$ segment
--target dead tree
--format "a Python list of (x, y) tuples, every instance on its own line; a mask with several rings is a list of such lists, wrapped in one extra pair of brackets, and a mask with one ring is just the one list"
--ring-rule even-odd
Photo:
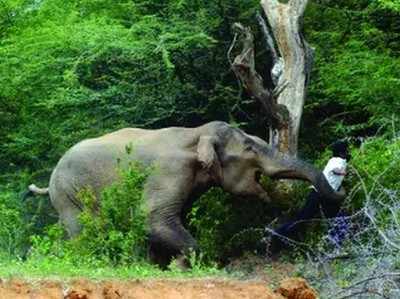
[(261, 0), (261, 5), (268, 21), (268, 26), (262, 16), (258, 14), (257, 18), (265, 38), (267, 46), (274, 65), (270, 71), (273, 85), (273, 89), (269, 89), (265, 86), (263, 78), (258, 74), (255, 68), (254, 51), (254, 38), (250, 28), (238, 23), (234, 23), (235, 38), (229, 53), (238, 39), (242, 46), (241, 54), (237, 55), (232, 63), (232, 68), (250, 95), (260, 102), (269, 120), (269, 136), (270, 144), (281, 152), (293, 156), (297, 156), (298, 139), (299, 131), (308, 81), (313, 59), (313, 51), (304, 39), (301, 30), (301, 26), (304, 13), (308, 0)]

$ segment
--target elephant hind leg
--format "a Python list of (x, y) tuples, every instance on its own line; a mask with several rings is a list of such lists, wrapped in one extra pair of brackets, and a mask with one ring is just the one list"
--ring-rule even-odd
[(68, 194), (64, 190), (56, 189), (50, 189), (50, 196), (51, 202), (54, 207), (59, 215), (59, 219), (65, 228), (68, 234), (69, 238), (72, 238), (78, 235), (81, 230), (81, 225), (79, 222), (79, 215), (82, 209), (72, 202)]
[(60, 212), (60, 220), (62, 224), (63, 224), (67, 231), (69, 238), (72, 238), (78, 235), (81, 230), (81, 225), (79, 222), (79, 215), (82, 211), (76, 208), (65, 209), (61, 214)]
[(151, 261), (157, 264), (164, 269), (170, 264), (173, 259), (176, 259), (179, 267), (184, 268), (190, 267), (187, 257), (190, 253), (198, 249), (197, 243), (187, 230), (180, 224), (178, 225), (160, 225), (157, 227), (152, 229), (149, 238), (149, 257)]

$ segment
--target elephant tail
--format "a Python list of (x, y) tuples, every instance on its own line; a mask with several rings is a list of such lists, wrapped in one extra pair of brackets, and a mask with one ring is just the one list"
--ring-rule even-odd
[(28, 186), (28, 188), (29, 192), (35, 195), (47, 195), (49, 193), (49, 189), (48, 187), (44, 188), (40, 188), (35, 185), (36, 184), (32, 184)]

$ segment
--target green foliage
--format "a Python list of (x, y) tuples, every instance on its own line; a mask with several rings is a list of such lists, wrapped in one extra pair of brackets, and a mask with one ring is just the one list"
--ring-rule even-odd
[(24, 222), (22, 209), (19, 198), (14, 194), (10, 192), (2, 192), (0, 195), (0, 256), (4, 255), (9, 257), (22, 255), (23, 248), (26, 244), (27, 235), (27, 231), (24, 226)]
[(318, 148), (320, 150), (337, 138), (341, 138), (345, 136), (366, 136), (374, 134), (378, 131), (382, 134), (391, 130), (391, 122), (399, 123), (398, 115), (400, 107), (398, 103), (400, 82), (398, 69), (400, 65), (399, 53), (400, 27), (399, 19), (400, 15), (397, 10), (385, 8), (382, 2), (393, 3), (397, 1), (328, 1), (311, 2), (307, 11), (305, 24), (307, 40), (316, 48), (316, 57), (308, 97), (305, 108), (303, 137), (301, 141), (306, 151), (311, 152), (317, 147), (307, 148), (316, 138), (320, 140)]
[(43, 228), (55, 222), (54, 211), (50, 205), (48, 198), (37, 198), (25, 197), (25, 192), (21, 193), (14, 192), (9, 186), (5, 186), (0, 193), (0, 256), (23, 258), (26, 256), (31, 244), (29, 236), (43, 233)]
[[(125, 126), (156, 127), (175, 125), (196, 125), (213, 119), (230, 120), (241, 123), (252, 131), (264, 135), (263, 118), (256, 103), (252, 103), (239, 93), (236, 80), (229, 70), (226, 55), (231, 39), (231, 25), (235, 20), (256, 26), (253, 16), (259, 5), (258, 1), (165, 1), (154, 3), (150, 1), (62, 1), (58, 0), (36, 1), (9, 0), (0, 2), (2, 37), (0, 44), (0, 116), (2, 123), (0, 157), (2, 171), (8, 175), (24, 169), (30, 171), (49, 171), (63, 152), (74, 143), (88, 136), (93, 136)], [(323, 143), (343, 134), (368, 134), (391, 119), (392, 108), (398, 96), (398, 14), (396, 1), (316, 1), (309, 4), (305, 23), (307, 38), (316, 49), (316, 61), (306, 108), (303, 149), (309, 143), (307, 131), (316, 129), (322, 121), (318, 134)], [(268, 65), (264, 55), (260, 55), (258, 65), (262, 68)], [(316, 147), (306, 150), (309, 155)]]
[(128, 170), (123, 172), (121, 182), (107, 188), (102, 192), (100, 204), (98, 204), (91, 190), (83, 190), (79, 196), (84, 204), (84, 209), (80, 216), (80, 221), (83, 227), (82, 231), (77, 238), (73, 241), (74, 245), (81, 253), (90, 256), (108, 260), (114, 263), (126, 263), (140, 260), (144, 258), (146, 254), (147, 226), (147, 213), (143, 190), (145, 181), (148, 175), (148, 171), (143, 171), (137, 166), (131, 166)]
[(381, 6), (382, 8), (391, 10), (395, 11), (400, 12), (400, 3), (398, 1), (394, 0), (377, 0), (376, 2), (380, 8)]
[(356, 190), (353, 190), (355, 193), (351, 203), (349, 203), (353, 208), (357, 209), (363, 206), (364, 201), (369, 197), (373, 200), (381, 200), (383, 203), (397, 195), (400, 189), (400, 182), (398, 179), (400, 175), (400, 171), (398, 166), (400, 162), (400, 141), (398, 138), (390, 139), (380, 137), (368, 140), (362, 144), (361, 149), (353, 152), (353, 159), (349, 177), (350, 185)]
[(221, 258), (226, 250), (227, 243), (230, 237), (227, 232), (227, 226), (232, 223), (234, 214), (233, 212), (231, 203), (229, 201), (231, 197), (220, 189), (212, 189), (200, 198), (198, 202), (196, 202), (188, 217), (189, 221), (189, 226), (194, 234), (201, 250), (204, 255), (206, 261), (214, 261)]
[[(256, 199), (238, 199), (219, 188), (213, 188), (203, 195), (194, 205), (187, 217), (189, 229), (194, 236), (198, 243), (202, 254), (202, 260), (206, 263), (210, 263), (217, 262), (221, 264), (227, 263), (231, 258), (239, 256), (246, 252), (263, 252), (265, 246), (261, 241), (264, 235), (264, 228), (269, 223), (277, 216), (281, 214), (283, 205), (279, 202), (279, 197), (274, 197), (278, 201), (276, 204), (266, 203)], [(302, 187), (298, 186), (292, 190), (291, 197)], [(290, 194), (284, 194), (289, 198)]]
[[(335, 102), (350, 113), (358, 114), (363, 113), (369, 117), (366, 121), (357, 124), (347, 125), (341, 121), (337, 121), (336, 128), (337, 134), (344, 136), (351, 134), (353, 130), (358, 131), (372, 126), (376, 127), (390, 125), (393, 120), (399, 122), (397, 116), (400, 112), (400, 107), (397, 103), (400, 93), (399, 89), (400, 83), (400, 60), (395, 60), (389, 56), (383, 53), (379, 53), (368, 50), (359, 41), (352, 41), (347, 44), (344, 52), (336, 55), (335, 60), (331, 63), (325, 63), (319, 67), (321, 79), (313, 86), (324, 93), (324, 101)], [(352, 67), (356, 64), (357, 68)]]

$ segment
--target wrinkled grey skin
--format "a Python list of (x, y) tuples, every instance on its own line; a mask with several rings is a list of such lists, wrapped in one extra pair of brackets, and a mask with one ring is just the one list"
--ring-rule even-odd
[[(127, 128), (96, 138), (85, 140), (75, 145), (61, 158), (51, 176), (49, 187), (51, 201), (71, 237), (77, 235), (80, 230), (78, 215), (81, 211), (81, 204), (76, 197), (78, 191), (90, 186), (98, 195), (104, 187), (118, 180), (118, 165), (126, 165), (133, 160), (139, 161), (144, 165), (155, 166), (145, 185), (145, 193), (149, 214), (149, 237), (150, 257), (159, 264), (166, 264), (173, 255), (181, 258), (190, 250), (197, 250), (196, 241), (183, 226), (181, 217), (184, 208), (192, 203), (193, 199), (213, 186), (220, 186), (226, 191), (236, 195), (269, 200), (268, 196), (259, 183), (260, 174), (275, 178), (290, 178), (310, 181), (321, 193), (331, 200), (341, 200), (345, 195), (333, 191), (320, 171), (302, 161), (288, 158), (272, 151), (266, 142), (257, 137), (249, 135), (223, 122), (212, 122), (196, 128), (186, 128), (174, 127), (156, 130), (150, 130)], [(134, 150), (127, 151), (127, 147)]]

